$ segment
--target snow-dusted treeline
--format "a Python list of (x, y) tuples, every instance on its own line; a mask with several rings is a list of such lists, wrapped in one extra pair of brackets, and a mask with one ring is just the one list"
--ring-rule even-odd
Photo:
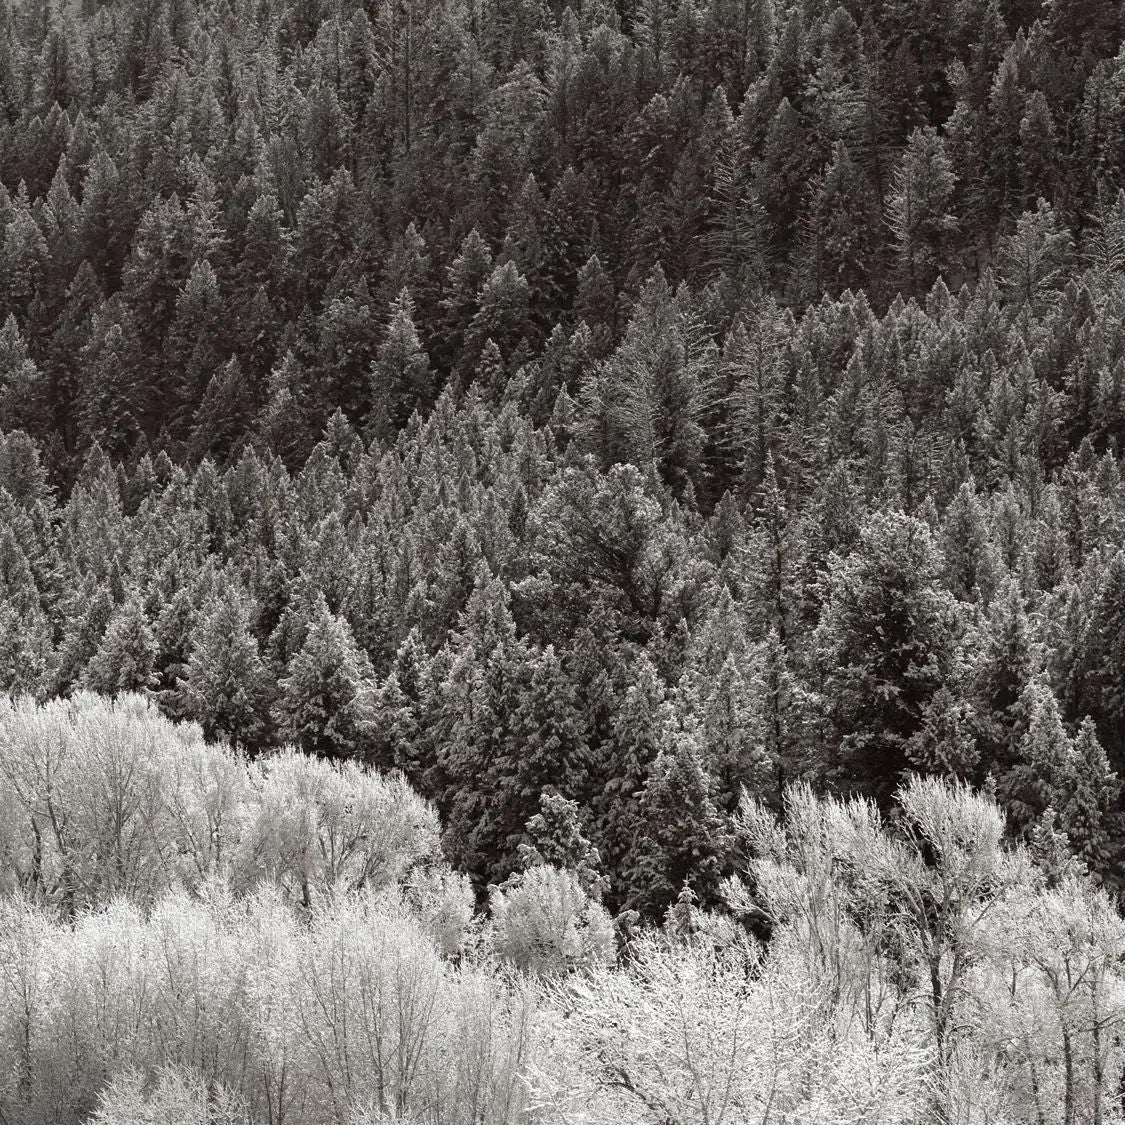
[(920, 1122), (1110, 1122), (1121, 1119), (1124, 923), (1108, 898), (1080, 873), (1048, 823), (1029, 850), (1004, 844), (1002, 815), (990, 801), (941, 779), (908, 781), (889, 820), (868, 803), (821, 799), (802, 786), (790, 789), (783, 821), (748, 799), (736, 821), (744, 869), (724, 886), (725, 910), (704, 913), (685, 894), (659, 930), (614, 929), (561, 803), (547, 804), (531, 830), (522, 873), (492, 891), (488, 911), (478, 910), (467, 882), (444, 864), (435, 814), (398, 778), (284, 753), (251, 761), (164, 718), (137, 696), (111, 702), (87, 695), (42, 706), (19, 701), (0, 712), (0, 876), (0, 1120), (19, 1123), (353, 1125), (363, 1122), (565, 1123)]

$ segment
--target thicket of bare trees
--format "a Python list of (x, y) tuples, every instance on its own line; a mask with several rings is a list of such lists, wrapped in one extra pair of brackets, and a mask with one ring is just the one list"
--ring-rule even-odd
[(888, 819), (866, 800), (843, 802), (792, 786), (782, 819), (749, 798), (735, 821), (743, 868), (723, 886), (724, 910), (701, 911), (685, 893), (658, 930), (614, 932), (581, 846), (567, 849), (567, 803), (544, 803), (522, 873), (492, 892), (489, 912), (477, 911), (468, 882), (443, 863), (435, 814), (400, 778), (283, 753), (251, 761), (166, 718), (136, 696), (110, 702), (86, 694), (43, 706), (17, 701), (0, 712), (3, 823), (0, 912), (0, 1120), (27, 1125), (91, 1121), (101, 1125), (366, 1125), (371, 1122), (739, 1125), (744, 1122), (1105, 1124), (1122, 1119), (1125, 923), (1045, 824), (1030, 848), (1008, 845), (998, 807), (961, 785), (934, 778), (907, 781)]

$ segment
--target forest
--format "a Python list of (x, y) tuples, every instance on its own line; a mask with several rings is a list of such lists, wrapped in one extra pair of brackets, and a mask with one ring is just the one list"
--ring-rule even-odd
[(835, 1124), (1108, 1125), (1125, 1119), (1125, 467), (1125, 8), (1112, 0), (19, 0), (0, 10), (0, 1125), (365, 1125)]

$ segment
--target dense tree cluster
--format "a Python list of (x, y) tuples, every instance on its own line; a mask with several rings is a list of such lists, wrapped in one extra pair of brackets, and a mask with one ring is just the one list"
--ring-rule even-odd
[[(41, 706), (25, 698), (0, 709), (0, 857), (0, 1115), (26, 1125), (367, 1125), (406, 1120), (438, 1125), (735, 1124), (762, 1119), (888, 1125), (1115, 1121), (1125, 1059), (1125, 924), (1105, 891), (1092, 887), (1049, 824), (1027, 846), (1006, 843), (1000, 809), (959, 782), (915, 777), (897, 790), (890, 819), (870, 800), (819, 798), (804, 784), (789, 787), (783, 817), (747, 797), (730, 825), (743, 858), (720, 888), (722, 911), (703, 910), (684, 892), (658, 928), (619, 934), (619, 964), (596, 852), (579, 828), (575, 803), (548, 795), (530, 821), (518, 875), (493, 890), (488, 913), (475, 913), (469, 883), (443, 862), (434, 812), (401, 778), (290, 751), (253, 758), (164, 717), (142, 695), (122, 694), (114, 702), (86, 693)], [(767, 946), (752, 936), (744, 922), (771, 935)]]
[[(68, 490), (54, 483), (33, 440), (17, 430), (0, 441), (2, 663), (5, 687), (41, 696), (144, 691), (166, 711), (255, 754), (285, 741), (324, 757), (400, 769), (441, 810), (449, 857), (483, 889), (511, 875), (544, 791), (575, 802), (608, 876), (607, 902), (657, 917), (686, 883), (707, 900), (730, 865), (729, 819), (742, 787), (777, 806), (785, 785), (797, 779), (886, 801), (908, 771), (950, 775), (993, 788), (1018, 832), (1027, 833), (1051, 810), (1074, 850), (1101, 879), (1121, 880), (1125, 583), (1125, 485), (1110, 417), (1110, 356), (1119, 349), (1121, 271), (1090, 265), (1033, 314), (989, 278), (955, 298), (938, 281), (923, 303), (898, 301), (879, 315), (862, 295), (826, 300), (797, 316), (766, 299), (724, 333), (707, 298), (656, 276), (644, 287), (618, 346), (585, 365), (572, 395), (559, 375), (570, 344), (528, 362), (502, 387), (444, 388), (425, 421), (415, 415), (392, 441), (366, 440), (339, 410), (307, 457), (293, 465), (255, 438), (224, 459), (178, 466), (164, 450), (116, 462), (96, 446)], [(554, 380), (554, 406), (537, 422), (535, 403)], [(1090, 397), (1090, 428), (1075, 426), (1084, 386)], [(665, 339), (668, 355), (643, 355)]]
[(772, 800), (797, 776), (887, 799), (908, 767), (992, 783), (1020, 828), (1052, 809), (1075, 849), (1105, 878), (1118, 877), (1118, 772), (1125, 761), (1123, 495), (1116, 450), (1125, 420), (1125, 195), (1121, 195), (1120, 15), (1110, 3), (972, 3), (914, 8), (652, 0), (633, 4), (317, 3), (238, 5), (126, 0), (58, 9), (39, 1), (5, 12), (0, 54), (1, 428), (0, 681), (33, 694), (150, 692), (167, 711), (253, 752), (285, 740), (315, 754), (398, 767), (442, 810), (450, 853), (482, 885), (508, 876), (544, 789), (577, 802), (608, 871), (610, 902), (659, 913), (684, 881), (710, 895), (727, 861), (724, 824), (743, 786)]
[(843, 0), (332, 0), (21, 0), (0, 9), (0, 1120), (17, 1122), (517, 1125), (787, 1121), (1109, 1124), (1122, 1109), (1125, 930), (1112, 900), (1125, 881), (1125, 18), (1115, 0)]
[[(843, 6), (679, 0), (561, 5), (529, 0), (494, 7), (416, 0), (193, 5), (174, 0), (122, 0), (70, 9), (35, 0), (5, 15), (0, 72), (0, 228), (3, 232), (4, 417), (51, 441), (52, 462), (63, 475), (93, 442), (124, 455), (141, 443), (180, 456), (222, 455), (254, 430), (299, 458), (336, 408), (369, 433), (387, 436), (451, 379), (499, 387), (553, 341), (566, 377), (623, 336), (665, 371), (667, 404), (692, 401), (673, 373), (699, 319), (684, 306), (654, 308), (627, 333), (628, 314), (657, 266), (673, 286), (710, 291), (711, 319), (733, 320), (753, 297), (772, 291), (794, 306), (864, 288), (875, 304), (926, 293), (939, 273), (957, 287), (997, 267), (1018, 303), (1034, 312), (1070, 274), (1069, 257), (1086, 241), (1111, 260), (1120, 250), (1111, 227), (1121, 170), (1119, 16), (1112, 4), (968, 2), (916, 13), (891, 3)], [(681, 432), (626, 433), (629, 449), (694, 439), (690, 417)], [(637, 421), (628, 395), (606, 404), (619, 422)], [(560, 371), (534, 399), (549, 412)]]
[(1119, 774), (1125, 766), (1125, 488), (1117, 452), (1125, 422), (1125, 197), (1122, 187), (1120, 14), (1114, 5), (1062, 0), (911, 7), (648, 0), (635, 3), (198, 3), (128, 0), (60, 7), (32, 0), (2, 14), (0, 69), (0, 686), (40, 697), (138, 692), (252, 754), (286, 742), (318, 756), (400, 769), (442, 814), (447, 854), (484, 891), (512, 875), (543, 794), (571, 802), (604, 868), (606, 903), (657, 918), (685, 885), (708, 902), (733, 862), (730, 819), (742, 788), (775, 806), (796, 779), (887, 802), (908, 770), (991, 786), (1023, 835), (1050, 816), (1099, 879), (1122, 881)]
[[(1073, 334), (1089, 317), (1077, 260), (1110, 273), (1120, 264), (1125, 92), (1119, 5), (1107, 0), (964, 0), (958, 3), (784, 4), (777, 0), (519, 0), (491, 5), (472, 0), (203, 0), (23, 0), (0, 16), (0, 423), (27, 429), (47, 446), (52, 474), (68, 482), (95, 441), (114, 458), (166, 450), (174, 461), (225, 458), (253, 435), (292, 464), (303, 459), (336, 409), (365, 435), (389, 441), (415, 410), (428, 411), (443, 386), (479, 384), (497, 395), (523, 370), (527, 411), (539, 421), (582, 382), (600, 405), (606, 451), (656, 463), (671, 485), (711, 504), (698, 463), (760, 483), (767, 448), (742, 446), (779, 408), (774, 375), (790, 329), (769, 295), (790, 310), (862, 290), (874, 308), (925, 296), (940, 275), (953, 290), (994, 280), (1027, 337), (1059, 303)], [(1118, 425), (1112, 346), (1073, 375), (1074, 425), (1081, 432)], [(697, 384), (711, 363), (708, 336), (750, 380), (726, 389), (738, 416), (722, 436), (701, 431), (699, 415), (716, 404)], [(588, 370), (620, 343), (601, 397)], [(659, 269), (675, 295), (643, 297)], [(1063, 377), (1069, 356), (1063, 344), (1050, 367)], [(921, 385), (911, 407), (933, 406)]]

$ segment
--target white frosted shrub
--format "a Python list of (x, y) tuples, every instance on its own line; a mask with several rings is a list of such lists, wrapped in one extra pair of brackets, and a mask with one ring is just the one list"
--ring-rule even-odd
[(719, 953), (705, 941), (673, 946), (651, 938), (640, 941), (630, 972), (607, 971), (557, 984), (549, 992), (558, 1015), (546, 1033), (547, 1043), (531, 1086), (542, 1120), (597, 1125), (624, 1122), (691, 1125), (739, 1125), (745, 1121), (831, 1122), (835, 1125), (914, 1125), (925, 1104), (927, 1055), (917, 1030), (908, 1020), (866, 1029), (833, 1006), (806, 975), (803, 960), (783, 945), (763, 962), (749, 946)]
[(243, 1108), (228, 1090), (207, 1085), (198, 1073), (188, 1068), (166, 1065), (151, 1077), (133, 1069), (115, 1075), (99, 1099), (98, 1109), (89, 1119), (90, 1125), (247, 1125), (248, 1119)]
[(333, 910), (316, 916), (301, 946), (295, 981), (294, 1012), (310, 1078), (310, 1094), (316, 1097), (326, 1120), (345, 1120), (353, 1107), (372, 1105), (399, 1116), (425, 1102), (431, 1075), (433, 1041), (442, 1036), (453, 982), (448, 978), (438, 953), (409, 916), (366, 898), (349, 900)]
[(400, 775), (381, 776), (351, 762), (339, 767), (287, 750), (251, 764), (225, 746), (206, 744), (198, 725), (172, 723), (141, 697), (124, 695), (111, 702), (88, 693), (42, 705), (26, 700), (0, 705), (0, 894), (21, 890), (70, 913), (123, 895), (145, 905), (176, 889), (198, 890), (216, 881), (228, 880), (240, 894), (270, 883), (307, 908), (318, 895), (397, 884), (418, 864), (438, 859), (440, 844), (437, 816)]
[(0, 1065), (0, 1112), (24, 1125), (70, 1125), (98, 1111), (103, 1122), (127, 1121), (134, 1107), (141, 1120), (193, 1121), (194, 1090), (223, 1091), (248, 1121), (297, 1125), (345, 1125), (364, 1113), (442, 1125), (514, 1125), (524, 1114), (522, 1069), (531, 1052), (530, 1004), (526, 993), (483, 968), (450, 966), (408, 909), (385, 894), (342, 896), (302, 917), (272, 888), (245, 899), (193, 900), (182, 894), (165, 899), (148, 915), (122, 901), (68, 922), (48, 919), (40, 909), (9, 899), (0, 912)]
[(432, 941), (445, 956), (451, 957), (463, 952), (472, 928), (474, 917), (474, 899), (470, 880), (466, 875), (439, 867), (418, 868), (410, 877), (403, 890), (404, 901)]
[(396, 884), (414, 864), (437, 857), (440, 842), (437, 818), (431, 807), (414, 793), (400, 775), (380, 776), (350, 762), (339, 767), (287, 750), (256, 765), (250, 776), (250, 811), (238, 858), (237, 884), (251, 887), (266, 880), (280, 887), (294, 900), (308, 908), (319, 891), (342, 893), (365, 886), (380, 887)]
[(575, 873), (548, 865), (535, 865), (506, 888), (494, 888), (490, 901), (496, 953), (518, 968), (541, 974), (562, 973), (612, 964), (615, 956), (612, 924), (606, 910), (588, 895)]

